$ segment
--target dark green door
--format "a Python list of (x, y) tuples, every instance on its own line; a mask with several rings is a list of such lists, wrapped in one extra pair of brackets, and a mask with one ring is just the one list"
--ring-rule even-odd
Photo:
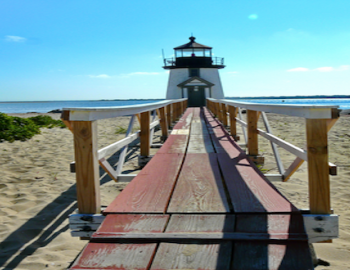
[(200, 107), (205, 106), (205, 88), (203, 87), (188, 87), (188, 107)]

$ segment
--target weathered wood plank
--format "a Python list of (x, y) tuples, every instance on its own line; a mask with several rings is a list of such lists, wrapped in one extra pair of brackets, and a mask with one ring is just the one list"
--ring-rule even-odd
[(104, 214), (117, 213), (165, 213), (166, 208), (167, 206), (178, 175), (179, 170), (183, 160), (184, 154), (156, 154), (140, 173), (136, 176), (107, 208), (104, 212)]
[(308, 242), (304, 241), (287, 242), (287, 243), (280, 242), (276, 243), (272, 242), (259, 242), (252, 241), (248, 242), (235, 242), (234, 246), (233, 265), (232, 269), (237, 270), (247, 270), (245, 269), (259, 270), (263, 269), (276, 270), (280, 269), (287, 270), (307, 270), (314, 269), (311, 258)]
[(235, 232), (244, 233), (258, 233), (279, 234), (304, 234), (305, 232), (302, 214), (266, 214), (247, 215), (237, 214), (236, 217), (236, 228)]
[[(152, 269), (230, 269), (230, 263), (232, 247), (232, 244), (228, 242), (224, 242), (219, 244), (187, 244), (165, 243), (161, 243), (159, 247), (151, 268)], [(233, 232), (234, 228), (234, 216), (216, 215), (173, 215), (170, 220), (166, 230), (167, 233), (174, 232), (190, 232), (194, 233), (205, 232)]]
[(162, 146), (157, 152), (157, 154), (169, 153), (183, 153), (183, 155), (186, 151), (186, 149), (188, 142), (189, 135), (176, 134), (174, 135), (170, 135), (167, 140), (166, 140)]
[[(149, 269), (152, 260), (158, 244), (126, 244), (104, 243), (97, 243), (91, 242), (86, 247), (70, 269)], [(169, 216), (167, 215), (125, 215), (108, 215), (105, 219), (101, 226), (95, 234), (112, 233), (135, 233), (133, 234), (148, 232), (158, 233), (163, 232), (167, 223)], [(97, 241), (93, 234), (91, 241)], [(101, 241), (106, 241), (104, 237)]]
[(193, 115), (193, 108), (187, 108), (183, 115), (173, 128), (173, 130), (176, 129), (189, 129), (190, 127)]
[[(168, 221), (170, 215), (158, 215), (146, 214), (148, 215), (140, 214), (111, 214), (107, 215), (104, 221), (96, 233), (97, 234), (103, 235), (103, 233), (140, 233), (149, 232), (154, 233), (159, 232), (163, 232)], [(95, 237), (95, 235), (92, 235), (92, 241)]]
[(175, 214), (171, 216), (168, 226), (167, 224), (166, 232), (170, 233), (173, 232), (226, 232), (234, 232), (235, 224), (235, 215), (208, 215), (202, 214), (198, 215), (181, 215)]
[(103, 243), (89, 243), (85, 248), (81, 254), (77, 259), (71, 268), (72, 269), (145, 269), (149, 269), (152, 260), (157, 246), (157, 244), (125, 244)]
[(278, 212), (283, 213), (293, 211), (298, 211), (287, 199), (283, 197), (277, 189), (270, 183), (266, 180), (264, 176), (248, 158), (247, 156), (227, 133), (220, 123), (215, 121), (210, 114), (204, 111), (204, 114), (207, 120), (209, 132), (213, 141), (215, 149), (218, 153), (217, 156), (221, 171), (223, 175), (235, 213), (250, 212)]
[(221, 244), (183, 244), (161, 243), (151, 267), (151, 269), (196, 269), (230, 269), (231, 252), (232, 248), (231, 243), (225, 242)]
[(212, 212), (225, 213), (230, 211), (227, 201), (221, 177), (216, 158), (216, 154), (193, 154), (189, 153), (186, 156), (179, 178), (167, 211), (170, 213), (197, 212), (201, 212), (205, 213)]

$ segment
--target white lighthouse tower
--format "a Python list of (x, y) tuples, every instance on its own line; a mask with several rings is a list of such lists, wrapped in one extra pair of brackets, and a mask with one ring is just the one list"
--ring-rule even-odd
[(175, 58), (168, 59), (164, 59), (164, 69), (169, 69), (170, 71), (166, 96), (166, 99), (171, 99), (188, 98), (188, 107), (198, 107), (206, 105), (206, 98), (209, 97), (219, 99), (224, 98), (224, 95), (218, 70), (224, 68), (224, 58), (212, 57), (212, 47), (206, 46), (195, 42), (195, 37), (191, 36), (189, 43), (174, 48), (175, 54)]

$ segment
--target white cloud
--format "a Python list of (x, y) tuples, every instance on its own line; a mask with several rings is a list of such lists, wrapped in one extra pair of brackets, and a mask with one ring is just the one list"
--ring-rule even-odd
[(90, 78), (100, 78), (105, 79), (110, 78), (112, 77), (106, 74), (101, 74), (99, 75), (89, 75)]
[(17, 36), (13, 36), (7, 35), (9, 36), (5, 36), (5, 40), (9, 42), (25, 42), (27, 39), (23, 37)]
[(256, 14), (252, 14), (247, 17), (252, 20), (256, 20), (258, 17), (258, 15)]
[(147, 76), (151, 75), (150, 76), (158, 75), (161, 73), (155, 72), (134, 72), (126, 74), (122, 74), (119, 76), (124, 77), (137, 76), (141, 75), (142, 76)]
[(339, 67), (338, 70), (342, 71), (347, 70), (349, 70), (350, 69), (350, 65), (343, 65)]
[(319, 67), (311, 70), (308, 68), (300, 67), (287, 70), (289, 72), (303, 72), (312, 71), (325, 72), (342, 71), (350, 70), (350, 65), (342, 65), (337, 68), (333, 67)]
[(336, 70), (332, 67), (320, 67), (315, 69), (316, 71), (325, 72), (330, 72)]
[(299, 68), (295, 68), (287, 70), (289, 72), (306, 72), (310, 70), (307, 68), (301, 67), (297, 67)]

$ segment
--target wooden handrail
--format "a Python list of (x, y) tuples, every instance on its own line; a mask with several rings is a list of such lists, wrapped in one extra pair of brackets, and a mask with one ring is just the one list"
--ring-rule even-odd
[[(230, 119), (231, 136), (236, 139), (237, 133), (236, 124), (238, 123), (248, 128), (248, 135), (246, 141), (249, 155), (258, 156), (258, 145), (257, 134), (261, 135), (270, 141), (272, 145), (276, 144), (293, 154), (297, 157), (285, 172), (282, 164), (278, 164), (279, 170), (281, 174), (281, 179), (288, 179), (300, 166), (304, 161), (308, 161), (309, 199), (310, 212), (313, 214), (331, 214), (329, 173), (334, 170), (334, 164), (328, 163), (328, 149), (327, 134), (339, 117), (341, 111), (338, 106), (318, 105), (282, 105), (260, 104), (234, 101), (222, 99), (217, 99), (207, 98), (208, 107), (222, 122), (225, 118), (221, 115), (225, 111), (223, 105), (228, 106), (228, 112)], [(266, 126), (267, 132), (257, 128), (257, 123), (260, 112), (267, 112), (292, 116), (302, 117), (306, 119), (307, 143), (307, 151), (301, 149), (271, 134), (267, 123)], [(237, 113), (242, 108), (247, 109), (247, 123), (236, 117)], [(278, 155), (276, 147), (273, 147), (277, 163), (281, 162)], [(265, 124), (268, 122), (264, 113), (263, 117)]]
[[(64, 122), (72, 132), (74, 136), (75, 160), (75, 167), (77, 186), (77, 197), (79, 213), (90, 214), (100, 213), (101, 209), (100, 198), (99, 165), (116, 181), (122, 168), (118, 167), (116, 171), (108, 162), (106, 158), (119, 150), (123, 151), (119, 160), (118, 165), (124, 163), (126, 147), (137, 138), (140, 137), (141, 156), (149, 156), (152, 131), (157, 124), (161, 123), (162, 134), (165, 139), (168, 133), (168, 129), (173, 121), (182, 114), (187, 106), (187, 99), (180, 99), (176, 100), (168, 100), (152, 103), (132, 106), (81, 108), (64, 108), (61, 117)], [(116, 117), (120, 116), (131, 116), (131, 122), (133, 122), (136, 115), (140, 122), (140, 131), (130, 135), (132, 128), (132, 123), (129, 124), (128, 131), (125, 138), (100, 150), (97, 149), (97, 120)], [(150, 120), (150, 112), (159, 109), (159, 120)]]

